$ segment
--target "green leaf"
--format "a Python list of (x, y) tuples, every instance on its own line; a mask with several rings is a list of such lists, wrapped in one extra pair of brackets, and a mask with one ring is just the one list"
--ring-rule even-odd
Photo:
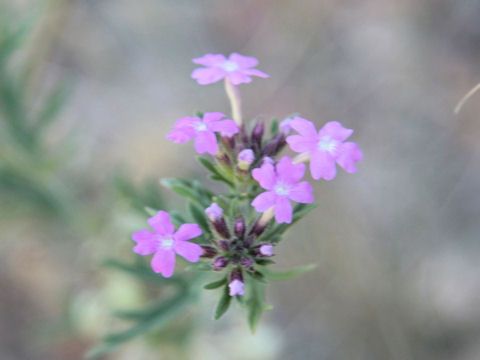
[(181, 214), (176, 211), (173, 210), (169, 212), (171, 217), (171, 219), (175, 226), (178, 227), (183, 224), (187, 223), (187, 221)]
[(275, 264), (275, 261), (271, 260), (272, 259), (260, 258), (256, 258), (255, 261), (258, 265), (266, 266), (267, 265)]
[(227, 284), (224, 288), (220, 299), (215, 310), (214, 316), (214, 320), (217, 320), (221, 318), (227, 311), (230, 305), (231, 301), (231, 297), (229, 294), (229, 288)]
[(211, 232), (208, 222), (206, 218), (205, 212), (203, 211), (197, 206), (193, 203), (189, 202), (191, 203), (188, 203), (188, 209), (193, 219), (200, 227), (203, 231), (204, 234), (210, 234)]
[(176, 178), (165, 178), (161, 180), (161, 184), (166, 187), (176, 192), (180, 195), (187, 198), (203, 207), (207, 207), (210, 205), (213, 194), (209, 191), (204, 188), (196, 181), (190, 181), (182, 179)]
[(249, 289), (248, 296), (245, 302), (247, 309), (247, 318), (250, 329), (254, 333), (257, 325), (262, 315), (263, 311), (272, 309), (272, 306), (266, 303), (265, 298), (265, 285), (257, 281), (249, 280)]
[(310, 271), (314, 270), (318, 266), (315, 264), (310, 264), (302, 266), (293, 269), (287, 270), (273, 270), (265, 268), (264, 273), (266, 279), (272, 281), (279, 281), (288, 280), (294, 278)]
[(43, 109), (40, 110), (40, 113), (35, 124), (35, 131), (40, 131), (46, 128), (56, 118), (63, 106), (70, 92), (70, 86), (65, 83), (62, 83), (55, 88), (48, 96), (44, 101)]
[(264, 274), (257, 270), (252, 272), (251, 271), (247, 271), (246, 274), (250, 276), (253, 279), (262, 283), (267, 284), (267, 282), (265, 279), (265, 278)]
[(212, 174), (209, 177), (210, 179), (223, 182), (229, 186), (230, 187), (234, 187), (234, 185), (232, 181), (222, 174), (212, 162), (207, 159), (203, 157), (200, 156), (196, 158), (202, 166)]
[(216, 281), (211, 282), (205, 285), (203, 288), (207, 290), (211, 290), (216, 289), (226, 284), (227, 282), (227, 278), (225, 277), (221, 279)]
[(270, 130), (271, 135), (272, 137), (276, 135), (278, 132), (279, 128), (279, 124), (278, 119), (274, 118), (271, 123)]

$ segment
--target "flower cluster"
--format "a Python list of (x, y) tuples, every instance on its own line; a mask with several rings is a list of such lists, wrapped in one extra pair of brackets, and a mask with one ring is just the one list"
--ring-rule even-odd
[[(166, 138), (176, 143), (183, 143), (193, 140), (197, 154), (208, 154), (212, 157), (201, 156), (198, 161), (211, 173), (210, 178), (228, 184), (228, 191), (222, 194), (214, 194), (186, 180), (178, 180), (172, 188), (202, 206), (191, 213), (193, 220), (199, 224), (180, 222), (177, 232), (167, 212), (161, 210), (147, 222), (154, 231), (142, 230), (135, 232), (132, 237), (137, 244), (132, 250), (141, 255), (153, 255), (151, 262), (152, 269), (166, 277), (173, 275), (176, 253), (190, 262), (198, 262), (201, 258), (211, 271), (224, 273), (224, 279), (215, 283), (226, 286), (226, 290), (230, 296), (241, 296), (246, 293), (245, 276), (253, 281), (265, 281), (265, 268), (273, 262), (274, 248), (286, 226), (304, 215), (306, 205), (314, 202), (313, 186), (305, 179), (307, 164), (313, 179), (333, 180), (336, 176), (337, 164), (349, 174), (357, 171), (356, 163), (362, 160), (362, 153), (355, 143), (346, 141), (354, 132), (335, 121), (328, 122), (318, 131), (312, 122), (298, 116), (289, 117), (279, 123), (274, 119), (268, 131), (263, 120), (243, 122), (241, 112), (239, 91), (237, 85), (251, 82), (254, 75), (266, 79), (268, 75), (254, 68), (258, 63), (257, 59), (234, 53), (228, 57), (218, 54), (208, 54), (192, 61), (205, 67), (194, 70), (191, 76), (201, 85), (211, 84), (223, 79), (232, 110), (232, 119), (217, 111), (179, 118)], [(299, 153), (293, 157), (278, 155), (287, 145), (292, 152)]]

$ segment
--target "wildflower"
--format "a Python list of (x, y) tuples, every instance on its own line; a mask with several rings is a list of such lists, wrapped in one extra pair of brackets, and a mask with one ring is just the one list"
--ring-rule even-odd
[(240, 295), (244, 295), (244, 286), (243, 277), (241, 271), (237, 269), (233, 270), (230, 277), (229, 290), (229, 295), (231, 296)]
[(273, 252), (273, 245), (268, 243), (263, 243), (256, 247), (255, 250), (256, 255), (260, 256), (261, 257), (270, 257), (274, 255)]
[(234, 224), (234, 232), (235, 236), (239, 238), (243, 238), (245, 234), (246, 226), (245, 222), (243, 218), (244, 217), (238, 217), (236, 218)]
[(209, 207), (204, 210), (211, 223), (216, 232), (224, 238), (230, 238), (230, 233), (224, 217), (223, 216), (223, 209), (216, 204), (217, 203), (212, 203)]
[(172, 132), (167, 135), (167, 139), (174, 141), (176, 143), (183, 143), (195, 138), (195, 149), (199, 154), (208, 153), (215, 156), (218, 152), (218, 144), (215, 132), (230, 134), (236, 134), (239, 130), (237, 124), (231, 119), (221, 120), (221, 119), (226, 117), (223, 113), (215, 112), (203, 113), (203, 118), (195, 117), (183, 117), (178, 120), (177, 121)]
[(193, 59), (192, 61), (197, 64), (205, 66), (204, 68), (197, 68), (192, 72), (191, 77), (196, 80), (199, 84), (204, 85), (214, 83), (222, 79), (226, 78), (234, 85), (238, 85), (242, 83), (249, 83), (252, 81), (251, 76), (257, 76), (263, 78), (268, 78), (268, 75), (258, 70), (252, 68), (258, 65), (258, 61), (256, 58), (244, 56), (237, 53), (232, 53), (228, 59), (222, 54), (207, 54), (202, 57)]
[(291, 223), (292, 219), (292, 207), (290, 200), (302, 203), (310, 203), (314, 200), (312, 186), (306, 181), (298, 182), (303, 176), (305, 172), (305, 166), (303, 163), (293, 164), (291, 159), (285, 155), (277, 164), (275, 169), (273, 165), (265, 164), (260, 167), (253, 170), (252, 173), (253, 178), (259, 182), (260, 186), (268, 191), (261, 193), (252, 201), (251, 205), (259, 212), (265, 212), (273, 207), (275, 218), (278, 223)]
[(290, 125), (290, 122), (294, 119), (290, 118), (287, 118), (280, 122), (279, 127), (280, 131), (286, 136), (290, 133), (292, 129)]
[(244, 149), (239, 153), (237, 158), (238, 162), (238, 168), (243, 171), (247, 171), (248, 170), (255, 159), (255, 155), (252, 149)]
[(176, 232), (168, 213), (164, 211), (159, 211), (156, 215), (148, 219), (148, 223), (154, 231), (154, 234), (149, 230), (141, 230), (132, 234), (132, 239), (137, 243), (133, 250), (136, 254), (145, 255), (154, 254), (151, 263), (152, 268), (156, 273), (160, 273), (167, 278), (173, 275), (175, 264), (175, 254), (179, 255), (191, 262), (197, 262), (204, 251), (200, 246), (194, 243), (185, 241), (197, 237), (203, 233), (197, 224), (184, 224), (180, 226)]
[(332, 180), (336, 175), (336, 163), (342, 167), (348, 173), (353, 173), (357, 171), (355, 163), (362, 160), (362, 153), (356, 144), (352, 142), (343, 142), (353, 133), (352, 129), (344, 128), (340, 123), (335, 121), (327, 123), (317, 132), (313, 123), (300, 117), (296, 117), (288, 124), (300, 134), (288, 136), (286, 140), (290, 147), (293, 151), (303, 153), (300, 156), (310, 160), (310, 169), (313, 179), (319, 179)]

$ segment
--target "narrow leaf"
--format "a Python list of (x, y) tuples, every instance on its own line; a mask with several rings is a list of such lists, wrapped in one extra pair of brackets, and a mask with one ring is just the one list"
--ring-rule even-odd
[(227, 278), (225, 277), (221, 279), (216, 281), (211, 282), (205, 285), (203, 288), (207, 290), (211, 290), (216, 289), (226, 284), (227, 282)]
[(231, 301), (231, 297), (229, 294), (229, 290), (228, 286), (224, 286), (223, 292), (215, 310), (214, 316), (214, 320), (217, 320), (221, 318), (227, 311), (230, 305)]
[(315, 264), (310, 264), (302, 266), (293, 269), (287, 270), (272, 270), (267, 268), (263, 270), (266, 279), (273, 281), (279, 281), (288, 280), (294, 278), (310, 271), (314, 270), (318, 266)]

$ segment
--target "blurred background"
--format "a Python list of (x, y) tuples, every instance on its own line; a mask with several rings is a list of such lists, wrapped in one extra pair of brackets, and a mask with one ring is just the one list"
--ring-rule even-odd
[(193, 156), (193, 145), (177, 146), (164, 139), (176, 119), (198, 110), (230, 112), (221, 83), (202, 87), (190, 79), (193, 58), (208, 53), (239, 53), (259, 58), (259, 68), (272, 77), (241, 86), (245, 117), (282, 118), (296, 111), (319, 126), (333, 119), (356, 131), (352, 138), (365, 153), (357, 175), (341, 172), (333, 182), (316, 182), (316, 196), (320, 205), (288, 235), (276, 250), (279, 269), (316, 262), (316, 270), (290, 282), (270, 284), (266, 297), (275, 309), (265, 313), (256, 335), (252, 335), (238, 306), (216, 323), (211, 320), (216, 296), (204, 291), (200, 299), (181, 316), (188, 330), (138, 337), (105, 355), (105, 359), (307, 359), (480, 360), (480, 93), (473, 96), (456, 116), (452, 110), (463, 95), (480, 81), (480, 2), (476, 0), (372, 0), (358, 1), (310, 0), (178, 1), (76, 0), (0, 0), (0, 290), (0, 355), (6, 360), (80, 359), (108, 332), (124, 326), (112, 318), (112, 311), (150, 303), (153, 290), (124, 273), (100, 265), (108, 257), (132, 260), (130, 233), (146, 224), (145, 206), (182, 209), (182, 199), (160, 188), (157, 179), (169, 176), (205, 176)]

